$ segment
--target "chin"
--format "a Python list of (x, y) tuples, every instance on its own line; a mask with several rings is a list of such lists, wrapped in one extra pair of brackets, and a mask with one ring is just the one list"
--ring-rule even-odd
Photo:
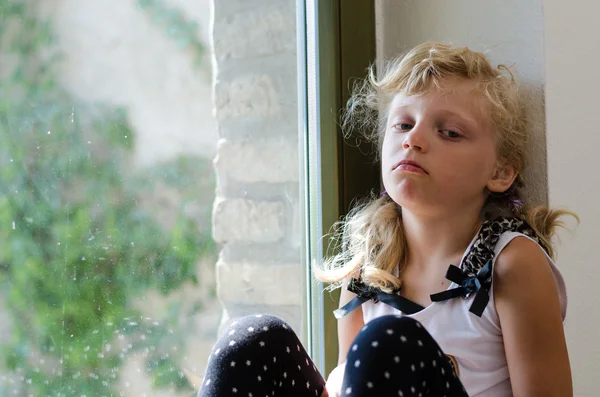
[(400, 206), (407, 209), (413, 209), (417, 210), (418, 208), (423, 206), (424, 200), (420, 197), (416, 195), (412, 194), (407, 194), (404, 192), (399, 192), (397, 190), (392, 192), (388, 191), (388, 194), (393, 201)]
[(409, 207), (427, 201), (420, 187), (410, 179), (404, 179), (399, 182), (391, 184), (391, 188), (387, 188), (388, 184), (383, 183), (389, 196), (398, 204), (403, 207)]

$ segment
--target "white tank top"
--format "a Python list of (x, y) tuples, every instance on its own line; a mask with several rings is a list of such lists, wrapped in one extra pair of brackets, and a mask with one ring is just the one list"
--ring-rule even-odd
[[(365, 324), (375, 318), (385, 315), (404, 315), (418, 320), (434, 338), (446, 354), (454, 357), (457, 364), (461, 380), (470, 397), (513, 397), (499, 319), (495, 308), (493, 288), (490, 288), (490, 299), (481, 317), (469, 312), (475, 294), (466, 299), (460, 297), (441, 302), (435, 302), (417, 313), (406, 314), (384, 303), (375, 303), (371, 300), (362, 304), (363, 317)], [(552, 269), (558, 288), (563, 322), (566, 314), (567, 300), (565, 284), (563, 278), (550, 257), (545, 254)], [(505, 232), (500, 237), (495, 247), (494, 263), (499, 254), (511, 240), (517, 237), (523, 237), (534, 241), (527, 236), (517, 232)], [(459, 287), (452, 282), (448, 289)], [(473, 241), (464, 253), (468, 253)]]

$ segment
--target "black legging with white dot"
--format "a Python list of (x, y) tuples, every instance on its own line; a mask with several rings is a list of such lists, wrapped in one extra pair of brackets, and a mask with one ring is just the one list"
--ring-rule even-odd
[[(260, 397), (284, 396), (289, 397), (321, 396), (326, 382), (318, 371), (294, 332), (283, 320), (271, 315), (255, 315), (242, 318), (230, 326), (223, 334), (213, 349), (198, 397), (223, 397), (227, 396)], [(371, 321), (363, 327), (354, 340), (348, 353), (344, 379), (340, 397), (347, 396), (361, 397), (374, 396), (468, 397), (451, 363), (428, 332), (416, 321), (410, 318), (397, 316), (382, 316)]]
[(348, 353), (341, 396), (395, 396), (406, 397), (410, 396), (463, 397), (468, 396), (456, 374), (453, 365), (429, 333), (414, 319), (406, 317), (388, 315), (377, 318), (366, 324), (355, 338)]

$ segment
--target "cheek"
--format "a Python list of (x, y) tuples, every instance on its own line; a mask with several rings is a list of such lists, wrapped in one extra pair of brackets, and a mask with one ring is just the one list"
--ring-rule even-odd
[(390, 186), (392, 175), (392, 169), (394, 161), (396, 161), (397, 156), (394, 155), (394, 152), (390, 146), (389, 142), (384, 141), (381, 148), (380, 155), (380, 172), (385, 189), (388, 189)]
[(496, 164), (495, 148), (490, 148), (483, 146), (474, 148), (468, 152), (454, 158), (454, 167), (448, 167), (444, 170), (448, 172), (448, 177), (456, 182), (457, 178), (459, 184), (463, 185), (474, 184), (485, 186), (492, 175)]
[(380, 159), (383, 172), (384, 171), (386, 170), (386, 166), (391, 162), (390, 154), (389, 141), (388, 139), (384, 139), (384, 140), (381, 147), (380, 154)]
[(399, 149), (397, 148), (398, 144), (394, 138), (387, 133), (386, 134), (383, 140), (380, 153), (381, 153), (381, 162), (382, 166), (387, 165), (391, 165), (393, 161), (397, 160), (397, 153)]

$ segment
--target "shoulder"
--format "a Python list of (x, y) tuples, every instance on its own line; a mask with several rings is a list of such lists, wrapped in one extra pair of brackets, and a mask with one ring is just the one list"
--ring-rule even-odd
[(511, 240), (499, 254), (494, 265), (494, 276), (495, 282), (501, 282), (506, 279), (522, 279), (527, 278), (545, 273), (551, 276), (552, 272), (549, 263), (548, 258), (542, 248), (534, 241), (524, 236), (517, 236)]
[(500, 316), (509, 308), (513, 307), (521, 311), (552, 310), (556, 307), (560, 308), (560, 291), (548, 258), (540, 245), (524, 236), (519, 236), (512, 239), (498, 255), (494, 268), (494, 280), (493, 285), (496, 307)]

